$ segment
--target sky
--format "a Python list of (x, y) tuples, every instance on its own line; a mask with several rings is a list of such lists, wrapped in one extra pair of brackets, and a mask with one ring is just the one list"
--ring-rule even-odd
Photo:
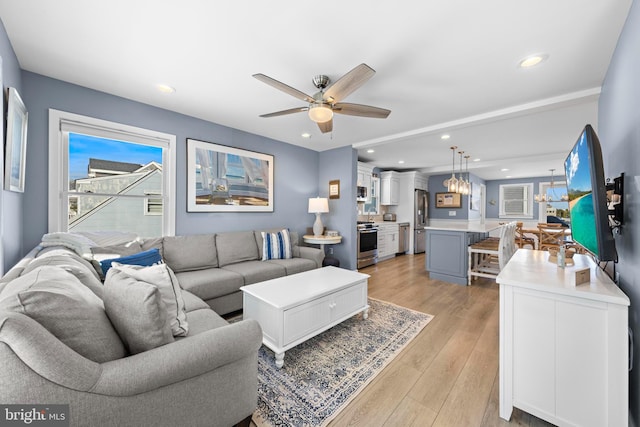
[(79, 134), (70, 133), (69, 138), (69, 177), (70, 181), (80, 178), (87, 177), (87, 169), (90, 158), (94, 158), (104, 160), (144, 164), (154, 161), (162, 164), (162, 148), (149, 146)]
[(580, 139), (567, 159), (565, 167), (568, 172), (567, 175), (568, 180), (567, 183), (571, 190), (585, 191), (591, 189), (591, 174), (589, 160), (589, 152), (586, 139), (586, 135), (584, 132)]

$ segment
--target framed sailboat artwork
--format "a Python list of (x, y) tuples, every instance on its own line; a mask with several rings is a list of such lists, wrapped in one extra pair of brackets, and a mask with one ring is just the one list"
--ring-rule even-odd
[(187, 139), (187, 187), (187, 212), (273, 212), (274, 208), (273, 197), (273, 181), (274, 157), (270, 155), (193, 139)]

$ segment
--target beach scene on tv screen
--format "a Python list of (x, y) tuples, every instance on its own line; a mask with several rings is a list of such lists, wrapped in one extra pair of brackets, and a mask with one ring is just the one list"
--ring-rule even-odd
[(565, 163), (569, 201), (572, 237), (575, 241), (579, 243), (592, 253), (597, 254), (596, 222), (593, 201), (593, 191), (591, 181), (591, 169), (589, 155), (589, 150), (587, 145), (586, 134), (583, 133), (579, 141), (575, 146)]

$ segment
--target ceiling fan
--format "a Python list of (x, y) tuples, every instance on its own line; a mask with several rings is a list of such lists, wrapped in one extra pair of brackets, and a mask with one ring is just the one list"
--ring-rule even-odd
[(366, 105), (340, 102), (370, 79), (376, 72), (366, 64), (362, 63), (331, 84), (331, 80), (325, 75), (317, 75), (311, 80), (319, 91), (312, 96), (298, 90), (263, 74), (254, 74), (253, 77), (290, 95), (301, 100), (308, 102), (308, 106), (294, 108), (262, 115), (259, 117), (273, 117), (307, 111), (310, 118), (317, 123), (322, 133), (332, 132), (333, 128), (333, 113), (356, 116), (375, 118), (386, 118), (391, 112), (390, 110)]

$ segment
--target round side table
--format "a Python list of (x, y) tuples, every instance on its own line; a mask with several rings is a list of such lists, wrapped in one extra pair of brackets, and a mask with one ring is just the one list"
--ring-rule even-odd
[[(341, 243), (342, 236), (324, 236), (304, 235), (302, 240), (306, 243), (311, 244), (318, 244), (324, 253), (324, 245), (328, 245), (337, 244)], [(325, 256), (323, 262), (323, 266), (334, 266), (339, 267), (340, 263), (338, 259), (331, 256)]]

